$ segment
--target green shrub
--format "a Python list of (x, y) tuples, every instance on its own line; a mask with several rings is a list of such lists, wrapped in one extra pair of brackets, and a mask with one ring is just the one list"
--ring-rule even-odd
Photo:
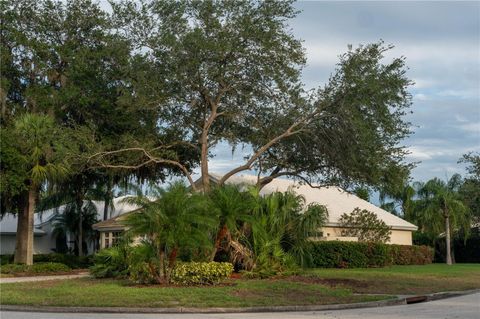
[(316, 242), (312, 242), (310, 247), (313, 260), (313, 266), (321, 268), (354, 268), (383, 267), (389, 265), (403, 265), (426, 264), (431, 263), (433, 258), (433, 251), (430, 247), (424, 246), (391, 245), (378, 243), (350, 242), (333, 241), (320, 241)]
[(231, 275), (233, 271), (233, 266), (231, 263), (205, 262), (189, 262), (187, 263), (180, 263), (173, 269), (171, 279), (172, 283), (184, 285), (208, 285), (217, 284)]
[(354, 268), (377, 267), (382, 267), (386, 265), (388, 260), (385, 245), (378, 243), (348, 242), (336, 241), (321, 241), (312, 243), (313, 266), (323, 268)]
[(8, 274), (37, 274), (50, 273), (63, 272), (67, 272), (71, 270), (71, 268), (64, 264), (60, 263), (47, 262), (45, 263), (36, 263), (30, 266), (23, 264), (12, 264), (2, 265), (0, 269), (1, 273)]
[(77, 256), (70, 254), (50, 253), (52, 254), (37, 254), (33, 256), (34, 263), (37, 262), (51, 262), (62, 263), (68, 266), (73, 269), (88, 268), (93, 265), (93, 256)]
[(0, 255), (0, 265), (3, 265), (13, 263), (14, 259), (14, 255)]
[(389, 256), (391, 260), (391, 264), (396, 265), (420, 265), (429, 264), (433, 262), (434, 251), (432, 247), (426, 246), (418, 246), (414, 245), (410, 246), (404, 245), (389, 245)]
[(28, 266), (24, 264), (5, 264), (7, 265), (2, 265), (0, 268), (0, 272), (4, 274), (11, 274), (24, 273), (28, 270)]
[(127, 259), (128, 251), (123, 247), (116, 246), (109, 248), (100, 250), (97, 254), (94, 255), (94, 265), (90, 267), (90, 271), (93, 276), (97, 278), (106, 278), (123, 277), (128, 274), (128, 268)]
[(160, 269), (159, 260), (156, 256), (153, 246), (146, 243), (141, 244), (131, 248), (127, 261), (128, 265), (128, 271), (130, 280), (139, 283), (151, 284), (160, 282)]

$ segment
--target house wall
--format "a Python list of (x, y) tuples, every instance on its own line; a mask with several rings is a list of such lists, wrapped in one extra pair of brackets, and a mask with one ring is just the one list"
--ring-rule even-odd
[[(388, 244), (408, 245), (412, 245), (412, 231), (408, 230), (392, 230)], [(341, 236), (341, 228), (337, 227), (324, 227), (320, 230), (323, 232), (323, 238), (326, 240), (339, 240), (346, 241), (344, 240), (351, 241)]]
[(15, 237), (15, 235), (1, 235), (0, 238), (0, 253), (1, 255), (8, 254), (13, 254), (15, 249), (16, 242)]
[[(50, 233), (49, 233), (43, 236), (34, 236), (34, 254), (45, 254), (52, 253), (54, 248), (56, 247), (56, 242), (54, 237), (53, 239)], [(9, 254), (14, 254), (15, 250), (16, 242), (16, 235), (0, 235), (0, 255)]]

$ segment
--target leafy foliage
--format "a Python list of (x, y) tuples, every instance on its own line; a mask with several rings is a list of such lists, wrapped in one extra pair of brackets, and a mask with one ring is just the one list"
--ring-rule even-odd
[[(218, 230), (215, 239), (214, 249), (212, 257), (215, 257), (215, 254), (223, 247), (224, 250), (228, 250), (238, 244), (239, 237), (242, 235), (240, 228), (242, 227), (251, 220), (251, 212), (254, 204), (252, 196), (246, 191), (244, 185), (226, 185), (219, 187), (214, 187), (208, 195), (212, 208), (215, 210), (219, 220)], [(227, 243), (222, 243), (225, 239)]]
[(319, 241), (317, 242), (312, 242), (310, 247), (313, 257), (313, 266), (323, 268), (355, 268), (378, 267), (384, 267), (390, 265), (420, 265), (432, 263), (433, 257), (433, 248), (426, 246), (412, 246), (394, 245), (370, 242), (369, 243), (355, 242), (327, 241)]
[(277, 192), (264, 196), (258, 195), (258, 190), (251, 189), (256, 202), (253, 212), (252, 232), (250, 243), (255, 257), (255, 270), (260, 272), (266, 271), (272, 274), (294, 268), (294, 267), (307, 264), (309, 257), (308, 251), (305, 249), (308, 244), (308, 238), (325, 224), (328, 212), (324, 206), (313, 204), (305, 207), (304, 198), (291, 191), (284, 193)]
[(62, 272), (70, 272), (71, 268), (62, 263), (48, 262), (43, 263), (37, 263), (33, 265), (17, 264), (8, 264), (0, 266), (0, 272), (6, 274), (33, 274), (31, 275), (38, 274), (44, 274)]
[(92, 256), (78, 256), (71, 254), (50, 253), (52, 254), (35, 254), (33, 258), (35, 264), (36, 263), (51, 262), (64, 264), (73, 269), (81, 269), (90, 267), (93, 263)]
[(90, 268), (90, 272), (93, 276), (97, 278), (120, 277), (126, 276), (128, 272), (127, 255), (128, 249), (124, 246), (120, 245), (101, 250), (94, 255), (94, 265)]
[(169, 282), (170, 273), (174, 266), (180, 249), (198, 248), (211, 249), (210, 233), (216, 225), (216, 219), (204, 195), (197, 193), (192, 193), (181, 181), (171, 184), (166, 190), (156, 187), (152, 190), (153, 200), (142, 195), (125, 199), (141, 207), (141, 211), (132, 213), (126, 218), (125, 223), (131, 236), (143, 236), (146, 242), (154, 247), (155, 254), (159, 261), (159, 277), (164, 282)]
[(341, 233), (343, 237), (357, 237), (360, 242), (378, 242), (383, 243), (389, 241), (391, 232), (390, 227), (382, 220), (378, 219), (376, 214), (367, 210), (361, 210), (357, 208), (349, 214), (343, 213), (339, 220), (339, 226), (342, 228)]
[[(208, 191), (209, 187), (208, 164), (211, 148), (221, 142), (228, 142), (234, 151), (238, 145), (249, 145), (252, 149), (244, 164), (229, 171), (219, 181), (220, 185), (239, 172), (255, 168), (269, 175), (262, 179), (259, 184), (265, 184), (280, 176), (290, 176), (304, 181), (339, 185), (362, 184), (377, 186), (390, 183), (388, 176), (392, 170), (409, 170), (411, 166), (404, 163), (405, 150), (397, 143), (410, 134), (409, 124), (403, 117), (412, 103), (408, 88), (411, 82), (406, 76), (405, 58), (398, 58), (384, 64), (384, 54), (393, 47), (380, 42), (361, 46), (342, 55), (336, 70), (327, 83), (316, 91), (306, 92), (300, 80), (302, 69), (306, 62), (305, 53), (299, 40), (289, 30), (288, 21), (298, 14), (291, 1), (274, 2), (238, 1), (162, 1), (145, 0), (137, 2), (123, 1), (113, 5), (114, 17), (118, 27), (136, 47), (135, 59), (143, 62), (132, 85), (134, 93), (125, 97), (140, 110), (150, 110), (152, 103), (161, 107), (158, 116), (160, 135), (174, 136), (143, 147), (124, 147), (120, 152), (133, 152), (135, 161), (129, 167), (140, 167), (153, 163), (167, 163), (179, 167), (190, 178), (189, 168), (200, 165), (203, 187)], [(97, 157), (104, 166), (122, 167), (113, 153), (105, 152)], [(186, 153), (195, 154), (195, 159), (182, 166), (182, 157)]]
[(210, 263), (202, 262), (190, 262), (188, 263), (181, 263), (176, 266), (172, 273), (171, 279), (173, 283), (183, 285), (212, 285), (220, 283), (223, 280), (229, 278), (233, 271), (233, 265), (229, 263), (208, 262)]
[(451, 177), (447, 182), (435, 178), (422, 185), (419, 191), (419, 207), (421, 207), (421, 213), (418, 217), (423, 229), (429, 233), (438, 234), (444, 231), (446, 243), (446, 255), (447, 264), (452, 264), (451, 251), (451, 234), (456, 230), (462, 229), (467, 237), (471, 227), (471, 216), (469, 210), (462, 201), (459, 195), (458, 190), (462, 183), (460, 175), (456, 174)]

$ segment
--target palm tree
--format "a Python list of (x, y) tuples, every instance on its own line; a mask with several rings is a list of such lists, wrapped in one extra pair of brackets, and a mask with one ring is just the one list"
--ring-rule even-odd
[(206, 197), (199, 193), (191, 193), (190, 189), (180, 182), (175, 182), (165, 189), (157, 187), (152, 187), (153, 198), (140, 195), (126, 199), (126, 201), (141, 206), (140, 210), (129, 215), (125, 221), (129, 234), (134, 237), (143, 236), (146, 241), (154, 247), (159, 263), (159, 272), (158, 280), (162, 283), (168, 283), (171, 271), (174, 267), (179, 249), (198, 248), (211, 248), (211, 233), (216, 223), (216, 219)]
[(251, 213), (254, 203), (250, 194), (242, 189), (243, 185), (225, 185), (223, 186), (213, 188), (209, 194), (212, 206), (216, 211), (219, 217), (219, 224), (217, 233), (215, 238), (214, 249), (210, 259), (214, 260), (216, 253), (221, 249), (222, 241), (226, 238), (229, 242), (226, 247), (230, 246), (232, 239), (232, 234), (236, 239), (238, 236), (238, 229), (240, 225), (247, 221)]
[(467, 234), (470, 228), (470, 218), (468, 210), (464, 204), (460, 199), (458, 193), (458, 188), (461, 183), (461, 175), (455, 174), (451, 179), (445, 182), (437, 178), (432, 179), (425, 183), (419, 190), (418, 194), (420, 197), (419, 204), (421, 208), (421, 215), (419, 215), (423, 225), (430, 231), (436, 234), (443, 232), (445, 233), (446, 247), (446, 264), (452, 265), (451, 242), (451, 231), (463, 227)]
[[(78, 171), (74, 174), (71, 174), (68, 179), (64, 179), (61, 183), (57, 183), (51, 186), (43, 195), (38, 204), (39, 210), (45, 210), (59, 207), (65, 205), (65, 212), (56, 212), (59, 230), (56, 232), (60, 235), (65, 235), (67, 231), (75, 236), (76, 247), (75, 252), (80, 256), (84, 255), (83, 243), (85, 238), (91, 241), (92, 231), (91, 226), (96, 222), (98, 213), (93, 201), (105, 201), (105, 193), (109, 191), (105, 189), (104, 185), (100, 179), (100, 176), (96, 172)], [(113, 198), (109, 200), (108, 207), (113, 208)], [(61, 216), (67, 214), (70, 216)]]
[(254, 210), (254, 221), (252, 224), (252, 244), (256, 259), (256, 266), (261, 270), (267, 270), (280, 271), (285, 268), (289, 268), (295, 264), (299, 264), (303, 266), (308, 258), (308, 249), (306, 249), (310, 237), (314, 236), (318, 229), (324, 225), (327, 219), (328, 213), (326, 207), (316, 204), (311, 204), (305, 208), (305, 199), (301, 196), (295, 194), (292, 190), (285, 193), (278, 192), (262, 197), (254, 192), (254, 196), (257, 204)]
[(49, 116), (33, 114), (25, 114), (17, 119), (14, 124), (13, 130), (17, 139), (16, 142), (20, 152), (22, 154), (28, 175), (26, 182), (26, 191), (24, 196), (23, 211), (19, 215), (17, 230), (17, 238), (14, 261), (17, 263), (33, 264), (33, 239), (34, 217), (35, 208), (41, 186), (46, 180), (53, 182), (65, 177), (69, 170), (67, 164), (66, 157), (64, 153), (66, 143), (63, 139), (62, 133), (54, 123), (53, 119)]
[[(65, 237), (69, 234), (73, 234), (75, 238), (77, 254), (81, 252), (79, 248), (83, 243), (84, 238), (91, 242), (91, 241), (95, 240), (95, 233), (92, 228), (92, 225), (98, 222), (97, 215), (97, 208), (91, 200), (86, 200), (80, 209), (81, 211), (81, 217), (76, 202), (71, 202), (65, 205), (64, 210), (56, 215), (53, 224), (53, 235), (58, 236)], [(81, 237), (79, 231), (80, 226), (82, 228)]]
[[(415, 200), (414, 200), (416, 193), (415, 185), (410, 185), (407, 181), (393, 191), (387, 194), (385, 191), (380, 191), (380, 195), (379, 197), (382, 208), (396, 215), (400, 215), (401, 214), (404, 219), (414, 223), (415, 215)], [(392, 201), (387, 201), (388, 197)], [(397, 210), (399, 205), (400, 211)]]

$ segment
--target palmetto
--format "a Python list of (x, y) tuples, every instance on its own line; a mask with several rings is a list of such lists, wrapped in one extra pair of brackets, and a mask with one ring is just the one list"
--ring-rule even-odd
[(226, 246), (230, 247), (232, 243), (232, 240), (237, 240), (239, 236), (239, 229), (244, 223), (248, 221), (255, 203), (249, 193), (245, 191), (244, 186), (240, 185), (225, 185), (221, 187), (214, 187), (208, 195), (212, 205), (218, 216), (219, 223), (218, 230), (215, 237), (214, 249), (211, 256), (211, 260), (213, 260), (217, 252), (221, 249), (222, 241), (226, 239), (228, 242)]
[(125, 222), (130, 235), (143, 237), (145, 241), (154, 246), (159, 262), (160, 277), (163, 282), (168, 282), (171, 271), (175, 264), (177, 255), (181, 249), (198, 248), (211, 248), (211, 235), (217, 223), (214, 213), (207, 199), (203, 194), (193, 193), (182, 182), (175, 182), (165, 189), (153, 186), (149, 197), (140, 194), (125, 200), (141, 207), (138, 211), (132, 213), (126, 217)]
[(253, 194), (256, 199), (256, 206), (253, 213), (252, 234), (252, 244), (259, 269), (283, 270), (290, 267), (294, 264), (298, 264), (305, 265), (308, 261), (308, 253), (306, 247), (309, 237), (325, 224), (327, 217), (327, 211), (325, 207), (320, 205), (314, 204), (305, 207), (305, 199), (291, 191), (284, 193), (277, 192), (263, 197), (258, 195), (258, 191), (253, 191)]

